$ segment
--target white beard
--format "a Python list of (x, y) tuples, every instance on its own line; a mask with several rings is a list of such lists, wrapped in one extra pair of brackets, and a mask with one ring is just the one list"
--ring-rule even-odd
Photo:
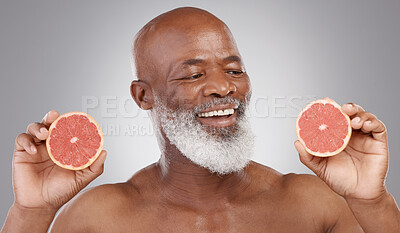
[[(168, 108), (164, 105), (156, 98), (156, 105), (155, 109), (162, 129), (169, 140), (182, 154), (194, 163), (202, 167), (206, 168), (212, 173), (216, 173), (223, 175), (241, 170), (248, 164), (253, 153), (254, 141), (254, 136), (250, 124), (246, 115), (247, 108), (246, 104), (229, 97), (230, 98), (215, 99), (215, 101), (197, 107), (193, 110), (182, 110), (174, 111)], [(234, 126), (223, 128), (216, 128), (202, 125), (196, 118), (196, 113), (209, 107), (224, 103), (234, 103), (238, 105), (237, 114), (237, 121)], [(155, 122), (157, 127), (160, 125)]]

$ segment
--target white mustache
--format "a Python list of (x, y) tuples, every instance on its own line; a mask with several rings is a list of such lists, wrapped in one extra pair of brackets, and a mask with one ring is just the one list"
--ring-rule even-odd
[(238, 111), (241, 112), (247, 107), (247, 103), (237, 99), (228, 96), (223, 98), (213, 99), (212, 101), (202, 104), (198, 105), (194, 108), (193, 113), (196, 115), (201, 112), (209, 108), (211, 108), (218, 105), (227, 104), (236, 104), (234, 105), (238, 106)]

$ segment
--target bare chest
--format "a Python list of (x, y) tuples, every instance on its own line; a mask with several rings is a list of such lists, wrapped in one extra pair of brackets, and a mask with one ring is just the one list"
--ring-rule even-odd
[(258, 232), (287, 233), (292, 232), (301, 233), (324, 232), (322, 228), (316, 224), (317, 221), (303, 210), (289, 207), (282, 207), (277, 204), (268, 206), (260, 205), (254, 204), (245, 208), (234, 206), (230, 206), (226, 208), (211, 210), (205, 213), (198, 213), (198, 212), (161, 206), (149, 206), (136, 212), (126, 211), (117, 214), (113, 214), (100, 222), (95, 232), (138, 232), (142, 233), (147, 232), (191, 232), (195, 233), (222, 232), (241, 232)]

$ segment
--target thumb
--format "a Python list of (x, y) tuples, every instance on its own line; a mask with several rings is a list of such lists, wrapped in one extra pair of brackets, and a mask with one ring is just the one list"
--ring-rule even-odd
[(76, 187), (78, 191), (79, 191), (85, 187), (96, 178), (102, 174), (104, 169), (104, 164), (106, 157), (107, 153), (104, 149), (100, 154), (98, 158), (88, 167), (80, 171), (75, 171), (77, 172), (81, 172), (83, 173), (78, 173), (76, 174), (80, 174), (75, 180), (77, 187)]
[(324, 158), (314, 156), (306, 151), (306, 150), (302, 144), (299, 140), (296, 140), (294, 144), (297, 151), (298, 151), (299, 155), (300, 161), (311, 170), (318, 176), (321, 177), (323, 171), (326, 164)]
[(100, 154), (99, 156), (93, 164), (89, 166), (89, 169), (94, 173), (98, 175), (102, 174), (102, 173), (104, 169), (104, 163), (106, 159), (107, 153), (107, 151), (103, 150)]
[(104, 149), (100, 154), (98, 158), (88, 167), (81, 171), (85, 172), (84, 173), (84, 176), (82, 177), (84, 181), (84, 185), (86, 185), (99, 176), (103, 173), (104, 167), (104, 163), (106, 159), (107, 153)]

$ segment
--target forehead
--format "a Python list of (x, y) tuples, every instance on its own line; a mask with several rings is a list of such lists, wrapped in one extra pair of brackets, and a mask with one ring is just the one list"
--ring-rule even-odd
[(195, 26), (183, 28), (174, 28), (170, 27), (161, 30), (156, 33), (151, 41), (151, 44), (147, 47), (151, 50), (153, 61), (161, 66), (169, 66), (181, 61), (194, 58), (202, 59), (204, 60), (218, 58), (222, 59), (234, 55), (239, 55), (234, 39), (229, 30), (226, 26), (205, 25), (201, 26)]

